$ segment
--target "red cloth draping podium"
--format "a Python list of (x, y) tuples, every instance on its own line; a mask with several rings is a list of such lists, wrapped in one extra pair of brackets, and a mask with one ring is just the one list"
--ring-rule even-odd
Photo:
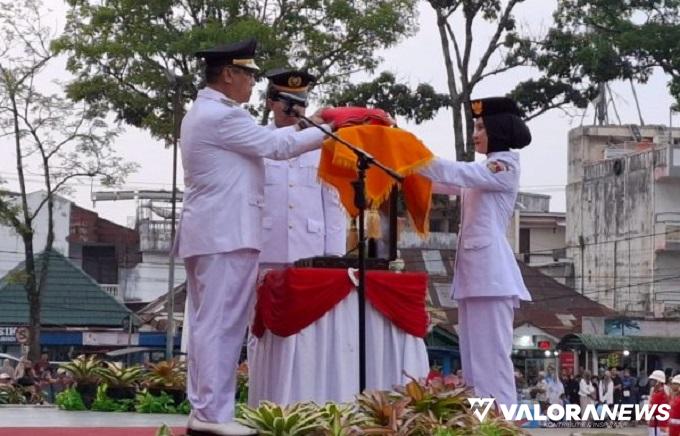
[[(297, 333), (314, 322), (347, 296), (355, 288), (346, 269), (336, 269), (290, 268), (285, 270), (271, 271), (267, 274), (258, 289), (258, 297), (252, 333), (261, 338), (265, 329), (270, 329), (276, 335), (284, 337)], [(383, 271), (366, 271), (366, 298), (378, 311), (395, 325), (413, 336), (422, 337), (426, 336), (428, 319), (425, 304), (427, 288), (427, 275), (423, 273), (395, 273)]]
[[(358, 307), (355, 287), (347, 269), (289, 268), (285, 270), (269, 271), (258, 288), (257, 295), (256, 313), (252, 328), (256, 343), (249, 346), (250, 380), (249, 403), (254, 406), (263, 399), (285, 404), (303, 400), (324, 401), (349, 401), (358, 391)], [(396, 273), (384, 271), (366, 271), (366, 300), (367, 389), (389, 389), (406, 381), (403, 372), (415, 377), (425, 377), (429, 370), (426, 349), (422, 337), (426, 336), (428, 319), (425, 305), (427, 289), (427, 275), (423, 273)]]

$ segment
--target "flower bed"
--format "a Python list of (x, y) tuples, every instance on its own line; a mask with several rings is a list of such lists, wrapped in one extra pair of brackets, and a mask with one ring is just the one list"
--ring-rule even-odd
[(86, 410), (120, 412), (135, 411), (141, 413), (176, 413), (187, 414), (191, 411), (186, 395), (186, 365), (178, 360), (163, 361), (143, 367), (138, 365), (127, 367), (110, 362), (104, 362), (93, 356), (80, 356), (61, 367), (73, 377), (74, 385), (57, 395), (56, 402), (59, 408), (66, 410)]
[(237, 421), (255, 429), (261, 434), (276, 436), (308, 435), (319, 436), (387, 435), (430, 436), (510, 436), (526, 434), (522, 429), (492, 414), (481, 423), (474, 415), (468, 401), (469, 393), (464, 387), (457, 387), (457, 382), (447, 383), (439, 377), (425, 382), (413, 380), (405, 386), (392, 391), (367, 391), (359, 395), (353, 403), (343, 404), (328, 403), (322, 406), (309, 402), (298, 403), (288, 406), (282, 406), (263, 401), (257, 409), (242, 405), (237, 414)]
[[(239, 366), (237, 374), (237, 421), (255, 429), (261, 434), (276, 436), (352, 436), (356, 435), (463, 436), (473, 435), (510, 436), (527, 434), (522, 430), (492, 413), (481, 423), (475, 416), (468, 400), (470, 393), (455, 376), (431, 377), (422, 381), (412, 379), (408, 384), (390, 391), (367, 391), (357, 396), (354, 402), (343, 404), (328, 403), (322, 406), (308, 401), (285, 406), (263, 401), (257, 408), (247, 407), (248, 373), (246, 364)], [(189, 413), (190, 407), (184, 395), (177, 397), (186, 387), (186, 368), (182, 361), (159, 362), (144, 368), (136, 366), (125, 368), (81, 356), (63, 367), (75, 378), (76, 385), (59, 394), (56, 399), (59, 407), (66, 410), (131, 411), (142, 413)], [(96, 389), (91, 399), (84, 399), (78, 386), (96, 383)], [(131, 388), (136, 392), (134, 397), (124, 393)]]

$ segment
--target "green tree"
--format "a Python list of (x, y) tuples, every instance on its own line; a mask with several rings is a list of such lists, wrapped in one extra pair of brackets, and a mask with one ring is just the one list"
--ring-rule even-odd
[(640, 0), (562, 0), (554, 13), (554, 25), (543, 40), (535, 41), (532, 62), (540, 71), (541, 78), (520, 83), (512, 92), (528, 113), (536, 116), (564, 102), (573, 103), (578, 107), (586, 107), (589, 101), (594, 100), (606, 82), (617, 80), (645, 83), (655, 68), (661, 68), (669, 77), (669, 88), (676, 101), (680, 101), (680, 46), (677, 42), (680, 37), (680, 0), (669, 0), (664, 2)]
[(154, 0), (150, 1), (110, 0), (104, 2), (89, 0), (67, 0), (71, 7), (63, 35), (55, 45), (55, 49), (69, 54), (68, 68), (77, 78), (69, 85), (69, 95), (75, 99), (114, 111), (124, 122), (150, 131), (156, 137), (170, 142), (173, 132), (171, 94), (173, 87), (167, 77), (169, 72), (181, 78), (182, 101), (187, 102), (194, 98), (201, 81), (201, 69), (192, 54), (199, 49), (255, 36), (260, 43), (258, 61), (264, 69), (291, 65), (306, 70), (319, 77), (319, 86), (325, 91), (333, 91), (346, 84), (349, 74), (358, 70), (374, 71), (381, 59), (373, 54), (376, 50), (391, 46), (416, 31), (415, 0), (366, 0), (359, 2), (347, 0), (300, 0), (296, 1), (268, 0)]
[(450, 106), (450, 98), (448, 94), (437, 93), (431, 85), (421, 83), (414, 90), (405, 84), (397, 82), (395, 77), (392, 73), (385, 71), (372, 81), (358, 84), (349, 84), (340, 92), (326, 99), (326, 103), (335, 106), (342, 106), (351, 105), (355, 106), (380, 108), (393, 115), (402, 116), (408, 120), (412, 120), (419, 124), (434, 117), (439, 109)]
[[(531, 57), (533, 49), (530, 41), (517, 33), (513, 9), (525, 0), (510, 0), (503, 2), (496, 0), (427, 0), (435, 12), (447, 77), (448, 92), (451, 100), (452, 120), (455, 142), (456, 159), (460, 161), (470, 161), (474, 159), (474, 147), (472, 140), (473, 120), (468, 104), (475, 87), (485, 79), (505, 72), (513, 68), (526, 64)], [(476, 20), (482, 20), (493, 28), (492, 35), (489, 39), (480, 41), (473, 29)], [(463, 30), (459, 33), (454, 32), (452, 23), (459, 16), (463, 21)], [(493, 55), (500, 56), (501, 61), (497, 64), (491, 64)], [(481, 56), (473, 52), (473, 48), (481, 48)]]
[[(118, 158), (112, 148), (112, 141), (118, 132), (112, 129), (87, 106), (73, 103), (61, 93), (45, 91), (37, 84), (41, 82), (41, 74), (54, 56), (49, 47), (53, 31), (42, 23), (43, 6), (40, 0), (0, 1), (0, 31), (3, 36), (0, 47), (3, 59), (0, 69), (0, 112), (3, 117), (0, 126), (3, 136), (11, 138), (14, 146), (19, 190), (18, 196), (0, 192), (0, 223), (8, 225), (21, 237), (24, 247), (25, 270), (16, 276), (24, 283), (29, 304), (30, 358), (37, 359), (40, 353), (41, 304), (49, 262), (49, 256), (35, 257), (36, 251), (50, 252), (54, 242), (54, 194), (66, 190), (68, 181), (80, 176), (101, 177), (104, 184), (117, 183), (135, 167)], [(42, 176), (44, 196), (35, 204), (29, 204), (25, 174), (32, 169)], [(47, 215), (46, 243), (44, 247), (36, 247), (34, 239), (37, 228), (37, 216), (44, 209)]]

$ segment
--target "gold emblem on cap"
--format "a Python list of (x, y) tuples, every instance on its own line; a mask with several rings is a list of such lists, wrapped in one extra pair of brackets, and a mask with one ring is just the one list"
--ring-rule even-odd
[(473, 113), (478, 116), (482, 114), (483, 108), (483, 104), (481, 100), (479, 100), (471, 102), (471, 108)]
[(302, 77), (298, 76), (290, 76), (288, 80), (288, 86), (294, 88), (300, 87), (302, 83)]

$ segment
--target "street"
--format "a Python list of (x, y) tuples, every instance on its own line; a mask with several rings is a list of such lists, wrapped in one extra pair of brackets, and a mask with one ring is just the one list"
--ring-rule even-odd
[(541, 429), (532, 429), (528, 432), (533, 436), (601, 436), (607, 435), (624, 436), (644, 436), (648, 434), (646, 427), (640, 426), (635, 428), (617, 429), (559, 429), (555, 428)]

